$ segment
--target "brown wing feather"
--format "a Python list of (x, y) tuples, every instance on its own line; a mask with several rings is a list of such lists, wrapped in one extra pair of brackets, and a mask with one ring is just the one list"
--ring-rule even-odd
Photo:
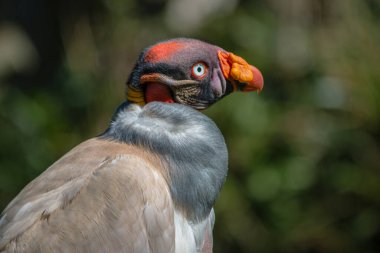
[(13, 252), (153, 252), (174, 252), (174, 240), (173, 206), (166, 182), (159, 170), (159, 163), (150, 155), (128, 145), (93, 139), (79, 145), (59, 160), (26, 187), (9, 205), (5, 210), (0, 225), (0, 251)]

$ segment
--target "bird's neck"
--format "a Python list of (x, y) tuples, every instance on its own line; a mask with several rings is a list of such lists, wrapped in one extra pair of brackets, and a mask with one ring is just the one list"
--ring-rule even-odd
[(132, 145), (140, 146), (156, 155), (162, 161), (161, 170), (167, 180), (173, 200), (178, 210), (182, 212), (185, 216), (194, 221), (201, 220), (208, 215), (216, 199), (227, 174), (227, 149), (222, 135), (216, 126), (208, 117), (192, 108), (183, 105), (152, 102), (142, 107), (132, 104), (121, 106), (116, 114), (110, 127), (102, 137), (109, 138)]

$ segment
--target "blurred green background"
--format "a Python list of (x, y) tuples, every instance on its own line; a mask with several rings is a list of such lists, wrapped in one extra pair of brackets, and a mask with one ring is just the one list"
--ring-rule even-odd
[(115, 109), (125, 98), (125, 81), (140, 51), (145, 47), (159, 40), (181, 36), (199, 38), (220, 46), (241, 56), (263, 71), (265, 86), (261, 94), (233, 94), (205, 112), (218, 124), (226, 139), (230, 156), (229, 176), (216, 205), (216, 222), (214, 234), (214, 252), (380, 252), (380, 2), (375, 0), (291, 0), (285, 1), (211, 0), (65, 0), (0, 0), (0, 210), (28, 183), (52, 163), (77, 144), (100, 133), (106, 128)]

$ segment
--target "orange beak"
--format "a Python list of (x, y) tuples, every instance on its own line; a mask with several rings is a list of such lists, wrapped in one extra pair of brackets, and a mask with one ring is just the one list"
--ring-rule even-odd
[[(218, 56), (223, 74), (225, 78), (231, 82), (234, 88), (234, 91), (239, 90), (244, 92), (257, 91), (259, 92), (263, 89), (264, 83), (263, 77), (260, 71), (255, 67), (249, 64), (242, 58), (232, 53), (220, 50), (218, 53)], [(244, 85), (238, 85), (242, 83)]]

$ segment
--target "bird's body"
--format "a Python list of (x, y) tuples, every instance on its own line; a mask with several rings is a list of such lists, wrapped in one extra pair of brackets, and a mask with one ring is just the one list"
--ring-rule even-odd
[[(168, 190), (163, 178), (147, 160), (152, 157), (133, 147), (116, 143), (111, 143), (97, 139), (92, 139), (79, 145), (59, 160), (46, 171), (27, 186), (7, 209), (2, 219), (2, 228), (7, 234), (2, 240), (0, 246), (6, 252), (154, 252), (149, 250), (149, 243), (165, 246), (157, 252), (174, 252), (174, 219), (173, 204), (168, 195)], [(150, 228), (145, 226), (149, 218), (158, 224), (165, 219), (165, 226), (160, 228), (161, 231), (150, 238)], [(146, 208), (156, 215), (149, 217), (145, 217)], [(161, 196), (157, 196), (156, 186), (160, 189)], [(161, 240), (166, 243), (159, 244)]]
[[(226, 72), (226, 66), (222, 71), (217, 59), (220, 48), (198, 41), (181, 39), (167, 44), (163, 43), (146, 51), (140, 58), (129, 81), (128, 101), (118, 108), (109, 127), (104, 134), (84, 142), (70, 151), (24, 188), (3, 212), (0, 221), (0, 252), (86, 252), (177, 253), (212, 252), (212, 229), (214, 221), (213, 206), (227, 174), (227, 149), (222, 135), (212, 120), (193, 108), (205, 108), (233, 90), (231, 84), (233, 80)], [(193, 55), (189, 56), (190, 62), (181, 69), (174, 70), (189, 48)], [(193, 56), (197, 47), (207, 49), (207, 58), (202, 59), (201, 54)], [(170, 59), (177, 53), (180, 57), (170, 66)], [(163, 52), (169, 45), (175, 49), (172, 53)], [(234, 87), (241, 85), (241, 79), (237, 78)], [(213, 49), (215, 58), (209, 59)], [(159, 61), (159, 57), (166, 59), (165, 63)], [(252, 68), (243, 64), (246, 69)], [(253, 80), (251, 85), (257, 85)]]
[[(143, 108), (133, 105), (126, 105), (120, 110), (112, 126), (104, 135), (84, 142), (66, 154), (26, 187), (6, 209), (2, 218), (0, 234), (6, 233), (0, 242), (0, 249), (10, 252), (189, 252), (200, 252), (211, 238), (212, 206), (226, 175), (227, 170), (226, 149), (223, 138), (218, 129), (207, 117), (191, 108), (177, 104), (151, 103)], [(204, 178), (199, 178), (190, 184), (173, 177), (168, 170), (168, 166), (184, 171), (175, 173), (204, 173)], [(120, 131), (120, 128), (129, 129), (130, 136), (114, 136), (113, 131)], [(187, 152), (187, 156), (172, 157), (175, 149)], [(186, 195), (196, 192), (198, 197), (193, 199)], [(207, 186), (207, 193), (215, 192), (206, 197), (202, 192)], [(197, 161), (186, 159), (194, 155), (198, 157)], [(146, 135), (158, 136), (154, 141)], [(191, 145), (195, 142), (199, 144), (195, 150)], [(182, 176), (188, 180), (192, 180), (190, 176)], [(216, 160), (221, 160), (216, 164), (211, 163)], [(219, 182), (211, 179), (221, 178)], [(216, 172), (222, 176), (212, 175)]]

